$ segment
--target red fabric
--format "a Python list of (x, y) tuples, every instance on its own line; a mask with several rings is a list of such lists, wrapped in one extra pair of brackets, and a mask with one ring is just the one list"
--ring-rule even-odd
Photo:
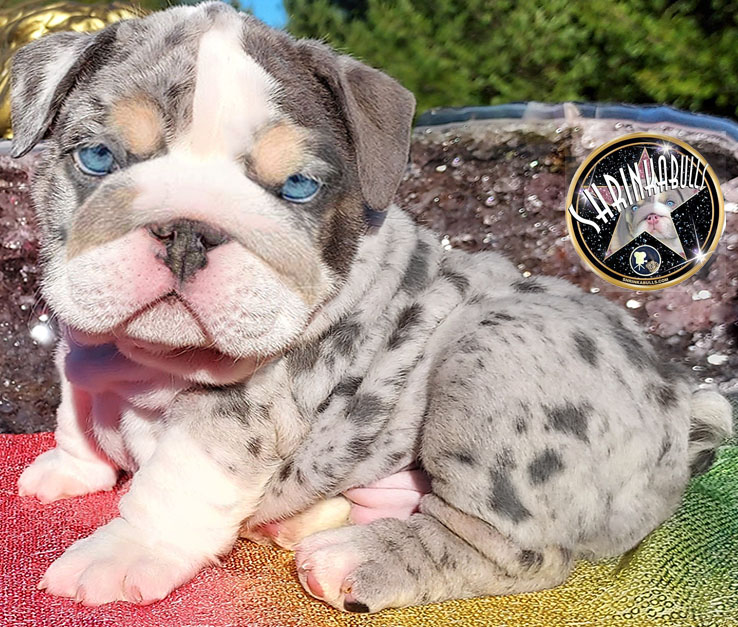
[(241, 624), (236, 618), (241, 612), (234, 605), (234, 590), (239, 580), (239, 573), (232, 563), (224, 568), (210, 568), (203, 571), (191, 582), (173, 593), (163, 601), (149, 607), (139, 607), (121, 602), (98, 608), (81, 607), (68, 599), (54, 597), (37, 590), (36, 586), (46, 568), (74, 541), (87, 535), (116, 515), (118, 499), (126, 484), (113, 491), (41, 505), (35, 498), (17, 497), (16, 482), (19, 474), (36, 456), (54, 445), (53, 434), (46, 433), (34, 435), (0, 435), (0, 625), (11, 627), (84, 627), (88, 626), (147, 627), (223, 626)]

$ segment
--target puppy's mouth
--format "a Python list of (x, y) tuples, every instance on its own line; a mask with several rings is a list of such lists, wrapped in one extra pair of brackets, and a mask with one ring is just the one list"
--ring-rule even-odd
[(217, 349), (200, 347), (168, 348), (160, 345), (132, 339), (125, 338), (116, 340), (116, 345), (121, 354), (135, 362), (202, 384), (229, 384), (246, 378), (268, 361), (254, 358), (236, 358), (226, 355)]
[(144, 343), (149, 352), (156, 353), (172, 352), (205, 347), (213, 344), (206, 327), (181, 295), (173, 290), (137, 312), (122, 323), (116, 331), (114, 335)]

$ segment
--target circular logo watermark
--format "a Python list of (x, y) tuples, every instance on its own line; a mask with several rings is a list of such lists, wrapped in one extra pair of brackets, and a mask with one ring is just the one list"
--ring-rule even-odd
[(700, 154), (687, 144), (671, 137), (641, 133), (622, 136), (598, 148), (579, 167), (570, 185), (567, 200), (567, 223), (571, 238), (578, 253), (598, 275), (613, 284), (637, 290), (659, 289), (681, 282), (696, 272), (709, 258), (717, 246), (725, 221), (723, 197), (714, 171)]

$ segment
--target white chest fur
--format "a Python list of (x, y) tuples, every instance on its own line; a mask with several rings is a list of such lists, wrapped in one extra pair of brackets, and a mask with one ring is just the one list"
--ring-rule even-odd
[(162, 429), (162, 421), (175, 396), (188, 385), (185, 381), (132, 362), (116, 350), (114, 343), (95, 346), (83, 346), (71, 343), (66, 350), (62, 347), (62, 360), (59, 373), (76, 388), (89, 395), (90, 409), (88, 424), (100, 449), (123, 470), (136, 470), (151, 457)]

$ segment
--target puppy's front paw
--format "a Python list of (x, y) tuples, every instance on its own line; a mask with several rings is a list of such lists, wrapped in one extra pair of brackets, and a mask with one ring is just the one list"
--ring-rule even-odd
[(195, 560), (183, 555), (174, 548), (152, 543), (146, 543), (141, 531), (136, 529), (123, 519), (117, 518), (99, 529), (90, 536), (76, 542), (47, 569), (38, 587), (53, 595), (72, 598), (84, 605), (95, 606), (120, 600), (146, 605), (162, 599), (174, 589), (192, 578), (204, 564), (201, 560)]
[(57, 500), (112, 489), (117, 482), (117, 472), (115, 468), (101, 460), (97, 461), (80, 460), (58, 447), (38, 456), (30, 466), (23, 471), (17, 481), (19, 496), (36, 496), (43, 504)]
[(307, 510), (288, 519), (265, 524), (251, 530), (247, 526), (241, 529), (241, 536), (260, 544), (273, 544), (288, 550), (294, 550), (297, 545), (309, 535), (348, 524), (349, 515), (351, 510), (351, 503), (341, 495), (321, 501), (317, 503)]

